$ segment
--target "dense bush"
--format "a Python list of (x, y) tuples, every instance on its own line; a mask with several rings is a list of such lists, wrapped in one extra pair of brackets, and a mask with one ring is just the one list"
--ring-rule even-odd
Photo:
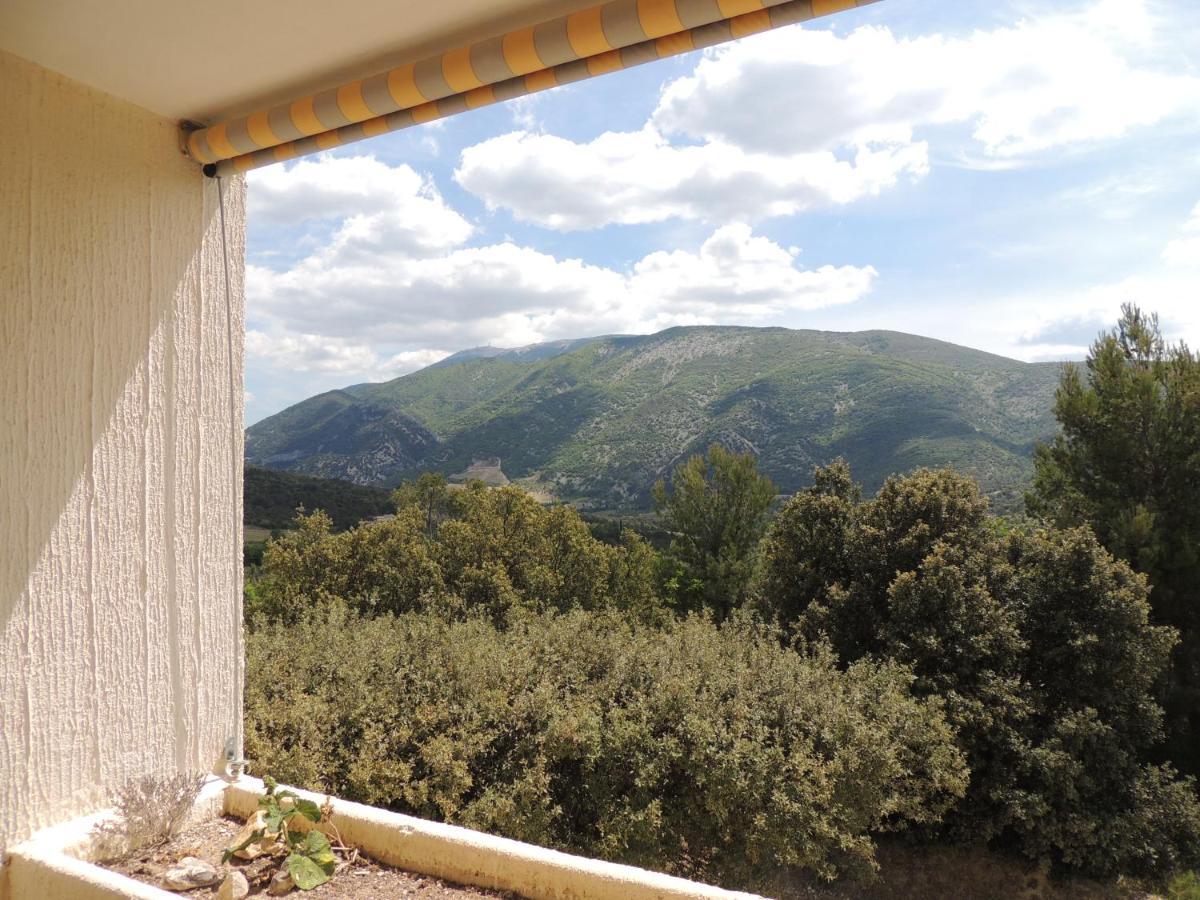
[(844, 664), (868, 658), (895, 660), (913, 668), (917, 693), (941, 698), (971, 767), (970, 789), (948, 822), (959, 839), (993, 839), (1038, 859), (1047, 855), (1094, 874), (1169, 872), (1200, 857), (1200, 810), (1191, 785), (1145, 763), (1161, 733), (1162, 710), (1154, 700), (1176, 638), (1174, 630), (1150, 625), (1146, 580), (1109, 555), (1087, 529), (1000, 532), (974, 482), (947, 470), (890, 479), (873, 500), (862, 501), (843, 463), (818, 472), (814, 486), (786, 503), (765, 542), (759, 590), (764, 611), (792, 624), (809, 638), (827, 637)]
[(248, 635), (246, 693), (247, 752), (259, 767), (291, 782), (434, 819), (443, 819), (542, 844), (678, 873), (749, 885), (762, 873), (799, 865), (826, 876), (872, 866), (872, 832), (934, 822), (964, 789), (966, 771), (937, 699), (914, 700), (907, 671), (894, 663), (863, 661), (840, 672), (827, 650), (801, 654), (783, 646), (778, 635), (739, 616), (721, 626), (699, 617), (652, 628), (614, 612), (526, 613), (510, 615), (505, 632), (479, 616), (450, 621), (433, 611), (365, 619), (333, 602), (291, 624), (263, 624)]
[(575, 511), (566, 507), (544, 508), (517, 487), (491, 489), (475, 484), (439, 498), (429, 492), (401, 491), (396, 495), (401, 504), (395, 517), (334, 534), (329, 517), (320, 512), (296, 518), (296, 529), (269, 543), (263, 557), (262, 569), (247, 605), (250, 617), (291, 620), (304, 610), (337, 597), (367, 615), (437, 608), (451, 617), (482, 610), (498, 623), (515, 610), (620, 609), (639, 619), (656, 619), (663, 614), (656, 598), (654, 553), (643, 539), (627, 531), (618, 547), (596, 540)]

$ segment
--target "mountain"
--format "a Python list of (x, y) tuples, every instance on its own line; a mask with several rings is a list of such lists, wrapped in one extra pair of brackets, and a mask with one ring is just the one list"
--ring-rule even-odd
[(646, 509), (651, 485), (685, 458), (715, 442), (754, 453), (785, 494), (809, 483), (813, 466), (844, 455), (858, 479), (874, 490), (889, 474), (949, 463), (977, 477), (1000, 509), (1013, 507), (1030, 476), (1032, 446), (1055, 432), (1052, 405), (1059, 364), (1029, 364), (927, 338), (887, 331), (840, 333), (776, 328), (686, 327), (646, 336), (612, 336), (505, 351), (482, 347), (386, 383), (360, 385), (315, 396), (252, 426), (245, 437), (248, 463), (388, 486), (427, 469), (456, 474), (482, 458), (499, 457), (504, 475), (556, 497), (596, 509)]
[(487, 346), (472, 348), (455, 353), (431, 365), (430, 368), (451, 365), (476, 359), (497, 359), (514, 362), (533, 362), (552, 358), (571, 351), (594, 341), (606, 339), (603, 337), (562, 340), (534, 344), (516, 348), (502, 348)]

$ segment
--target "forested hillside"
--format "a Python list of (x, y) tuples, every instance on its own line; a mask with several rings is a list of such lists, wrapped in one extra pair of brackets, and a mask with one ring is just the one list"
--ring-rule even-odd
[(339, 529), (351, 527), (364, 520), (393, 512), (394, 507), (387, 489), (248, 466), (244, 473), (244, 524), (270, 530), (283, 529), (291, 526), (299, 508), (309, 511), (324, 510), (330, 517), (334, 526)]
[(650, 336), (607, 337), (506, 351), (483, 347), (387, 383), (359, 385), (313, 397), (249, 428), (246, 456), (251, 464), (387, 486), (425, 470), (456, 474), (481, 457), (499, 457), (507, 477), (592, 509), (632, 510), (648, 508), (651, 485), (682, 460), (713, 443), (752, 453), (783, 493), (808, 485), (813, 466), (844, 456), (871, 491), (889, 475), (923, 466), (952, 465), (976, 478), (997, 509), (1014, 507), (1030, 476), (1033, 443), (1053, 435), (1052, 399), (1058, 364), (1028, 364), (934, 340), (893, 332), (840, 333), (732, 327), (675, 328)]

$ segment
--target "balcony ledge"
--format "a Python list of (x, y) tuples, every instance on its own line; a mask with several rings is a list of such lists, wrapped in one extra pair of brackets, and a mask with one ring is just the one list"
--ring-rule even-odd
[[(455, 826), (431, 822), (335, 798), (332, 820), (346, 844), (383, 863), (417, 873), (477, 887), (509, 891), (532, 900), (754, 900), (754, 895), (726, 890), (638, 868), (576, 856)], [(107, 811), (48, 828), (8, 852), (7, 866), (8, 888), (13, 898), (52, 897), (56, 900), (82, 900), (128, 898), (135, 900), (168, 900), (180, 896), (109, 871), (88, 861), (92, 828), (113, 812)], [(226, 813), (245, 818), (255, 810), (264, 785), (257, 779), (244, 777), (232, 783), (212, 778), (200, 793), (190, 819), (195, 822)], [(324, 796), (297, 790), (300, 795), (322, 803)]]

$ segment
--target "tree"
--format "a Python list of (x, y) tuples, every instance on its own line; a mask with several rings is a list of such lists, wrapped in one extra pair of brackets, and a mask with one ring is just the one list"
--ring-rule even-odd
[(261, 574), (246, 605), (247, 618), (258, 616), (287, 623), (294, 622), (305, 609), (337, 598), (368, 614), (393, 613), (425, 608), (430, 601), (446, 594), (441, 573), (423, 533), (424, 519), (416, 508), (408, 507), (389, 520), (364, 523), (343, 532), (333, 533), (330, 518), (322, 511), (296, 517), (295, 528), (268, 542), (264, 553)]
[(260, 577), (247, 604), (247, 614), (292, 623), (306, 608), (337, 599), (365, 616), (436, 610), (450, 619), (479, 613), (504, 624), (516, 609), (529, 611), (614, 608), (639, 621), (659, 621), (665, 611), (655, 592), (656, 555), (638, 535), (628, 533), (618, 547), (595, 540), (578, 514), (567, 506), (546, 508), (515, 486), (491, 489), (477, 481), (452, 494), (435, 478), (423, 476), (415, 483), (399, 488), (397, 514), (389, 519), (364, 523), (345, 532), (333, 533), (329, 517), (321, 512), (296, 518), (296, 528), (267, 544)]
[(425, 472), (413, 481), (404, 482), (392, 494), (392, 500), (398, 510), (413, 507), (419, 508), (424, 524), (424, 532), (428, 538), (433, 538), (438, 525), (454, 512), (454, 500), (444, 475), (436, 472)]
[(1176, 639), (1174, 629), (1150, 624), (1147, 581), (1102, 548), (1088, 528), (1003, 530), (986, 514), (987, 504), (973, 481), (948, 469), (890, 478), (875, 498), (862, 502), (843, 462), (817, 473), (816, 484), (785, 503), (764, 541), (757, 603), (811, 642), (829, 642), (845, 666), (864, 659), (890, 660), (911, 668), (917, 695), (941, 698), (972, 772), (967, 795), (946, 821), (950, 835), (963, 841), (991, 840), (1037, 858), (1049, 856), (1093, 874), (1159, 874), (1200, 860), (1200, 810), (1191, 783), (1151, 764), (1163, 717), (1154, 692)]
[(1183, 770), (1200, 775), (1200, 359), (1183, 344), (1167, 346), (1156, 317), (1127, 304), (1115, 329), (1097, 338), (1083, 368), (1071, 365), (1063, 370), (1054, 410), (1063, 431), (1054, 441), (1036, 449), (1034, 488), (1025, 498), (1028, 512), (1060, 526), (1087, 524), (1107, 549), (1150, 578), (1152, 619), (1179, 629), (1181, 641), (1174, 654), (1167, 690), (1167, 756)]
[(842, 458), (827, 466), (816, 470), (812, 487), (796, 494), (781, 508), (761, 549), (762, 565), (759, 572), (756, 593), (759, 598), (769, 598), (771, 615), (784, 622), (794, 622), (812, 602), (819, 601), (827, 584), (845, 584), (850, 578), (850, 562), (845, 541), (850, 532), (851, 522), (861, 500), (861, 489), (853, 481), (849, 466)]
[(661, 479), (652, 489), (655, 505), (673, 533), (670, 555), (677, 568), (671, 581), (679, 605), (690, 610), (706, 606), (721, 621), (744, 600), (753, 566), (755, 550), (765, 529), (766, 517), (777, 491), (770, 479), (759, 472), (752, 454), (738, 454), (714, 443), (704, 456), (694, 455), (674, 471), (670, 488)]
[(903, 478), (889, 478), (875, 499), (865, 503), (844, 460), (816, 470), (812, 487), (797, 494), (783, 505), (764, 543), (757, 595), (767, 603), (767, 614), (792, 622), (807, 611), (809, 624), (821, 616), (833, 617), (821, 627), (843, 657), (853, 659), (881, 649), (880, 634), (889, 606), (888, 591), (898, 572), (914, 571), (941, 541), (965, 548), (976, 544), (985, 533), (987, 502), (974, 482), (950, 469), (917, 471)]
[(471, 607), (488, 609), (497, 620), (511, 608), (567, 610), (573, 608), (595, 609), (630, 604), (648, 612), (652, 597), (653, 563), (643, 542), (635, 536), (617, 548), (595, 539), (576, 511), (566, 506), (544, 507), (517, 486), (489, 488), (475, 481), (459, 494), (457, 515), (441, 525), (434, 550), (449, 589)]

